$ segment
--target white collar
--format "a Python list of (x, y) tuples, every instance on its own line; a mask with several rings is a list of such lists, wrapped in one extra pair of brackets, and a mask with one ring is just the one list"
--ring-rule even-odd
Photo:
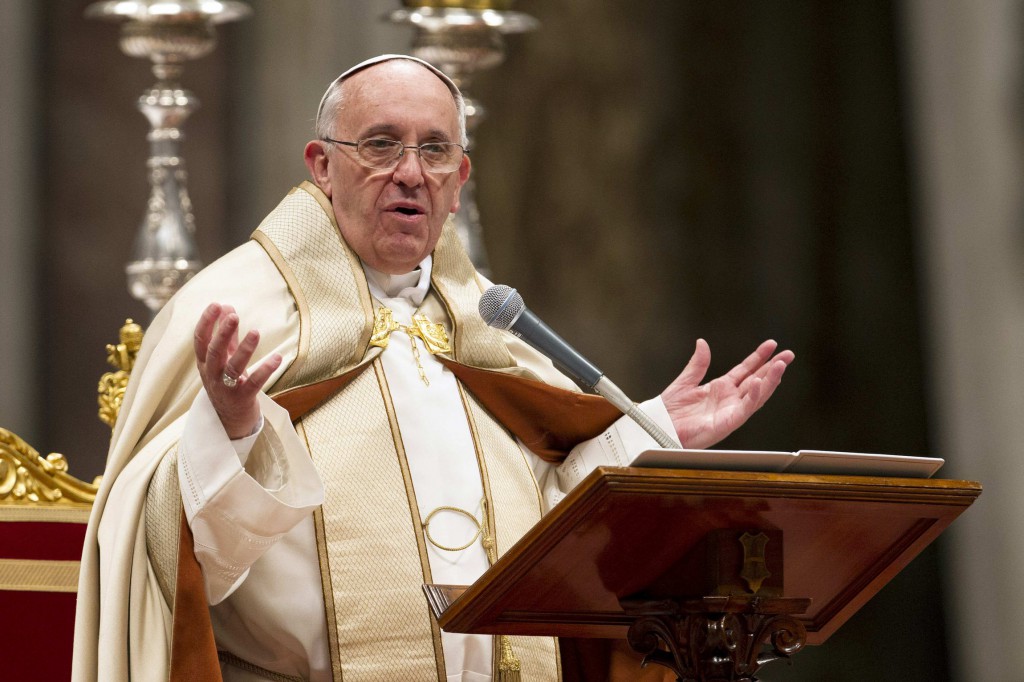
[(400, 298), (407, 299), (415, 307), (421, 305), (429, 289), (432, 266), (432, 256), (428, 255), (419, 265), (416, 269), (408, 273), (393, 275), (380, 272), (363, 263), (363, 267), (371, 294), (378, 300)]

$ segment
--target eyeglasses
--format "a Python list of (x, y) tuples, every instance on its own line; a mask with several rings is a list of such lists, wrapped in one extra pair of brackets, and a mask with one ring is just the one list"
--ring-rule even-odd
[(432, 142), (419, 145), (406, 145), (399, 141), (385, 138), (368, 138), (355, 142), (341, 141), (325, 137), (323, 141), (355, 148), (357, 161), (362, 165), (371, 169), (388, 170), (397, 167), (407, 149), (415, 149), (422, 163), (427, 171), (437, 173), (449, 173), (459, 169), (466, 150), (462, 145), (450, 142)]

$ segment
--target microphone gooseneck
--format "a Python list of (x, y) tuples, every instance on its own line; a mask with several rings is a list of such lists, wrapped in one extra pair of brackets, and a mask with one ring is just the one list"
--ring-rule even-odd
[(678, 441), (664, 431), (595, 366), (565, 341), (526, 307), (522, 297), (515, 289), (506, 285), (493, 285), (484, 292), (480, 299), (478, 307), (481, 318), (490, 326), (510, 332), (520, 338), (546, 356), (583, 387), (596, 391), (622, 412), (633, 419), (663, 448), (676, 449), (680, 447)]

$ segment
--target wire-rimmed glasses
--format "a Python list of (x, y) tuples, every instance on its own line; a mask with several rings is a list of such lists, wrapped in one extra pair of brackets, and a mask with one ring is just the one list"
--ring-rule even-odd
[(383, 170), (393, 169), (399, 164), (407, 149), (416, 150), (421, 162), (427, 171), (437, 173), (449, 173), (458, 170), (466, 151), (462, 145), (451, 142), (430, 142), (417, 145), (406, 145), (399, 141), (386, 138), (367, 138), (354, 142), (337, 140), (325, 137), (323, 141), (355, 148), (356, 153), (355, 158), (360, 164), (372, 169)]

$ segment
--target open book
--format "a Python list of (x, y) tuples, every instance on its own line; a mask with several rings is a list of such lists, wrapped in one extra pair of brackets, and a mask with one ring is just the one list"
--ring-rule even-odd
[(917, 478), (929, 478), (945, 463), (941, 458), (879, 454), (802, 450), (797, 452), (667, 449), (652, 449), (642, 453), (629, 465), (635, 467), (737, 471), (781, 472), (801, 474), (880, 476)]

